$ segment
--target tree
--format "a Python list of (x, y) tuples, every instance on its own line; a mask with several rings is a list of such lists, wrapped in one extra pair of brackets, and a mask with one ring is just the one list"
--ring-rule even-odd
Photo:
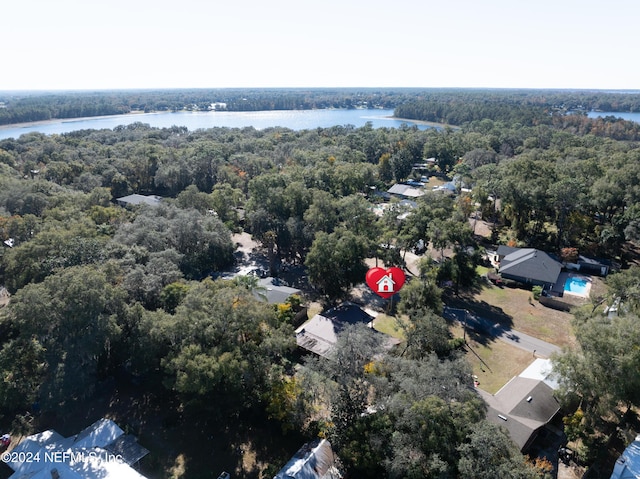
[(473, 479), (492, 479), (498, 477), (512, 479), (536, 479), (540, 477), (536, 469), (529, 465), (505, 432), (499, 426), (484, 420), (473, 425), (471, 433), (467, 436), (467, 441), (459, 446), (458, 450), (461, 456), (458, 465), (459, 472), (462, 477)]
[[(99, 377), (105, 374), (112, 365), (111, 346), (118, 341), (120, 334), (118, 319), (123, 310), (123, 293), (110, 282), (106, 274), (95, 266), (78, 266), (65, 269), (44, 279), (42, 283), (27, 285), (13, 296), (8, 308), (8, 320), (18, 333), (16, 340), (23, 345), (27, 345), (34, 356), (43, 358), (44, 363), (40, 370), (44, 376), (37, 393), (42, 405), (53, 407), (62, 402), (89, 397)], [(9, 348), (18, 343), (7, 343), (2, 349)], [(22, 361), (16, 361), (16, 367), (20, 369)]]
[(330, 299), (345, 297), (352, 286), (363, 281), (367, 268), (364, 262), (366, 250), (366, 242), (360, 237), (349, 231), (338, 230), (330, 234), (318, 232), (305, 261), (311, 283)]
[(627, 269), (617, 272), (608, 276), (606, 281), (608, 289), (607, 289), (610, 305), (618, 298), (621, 300), (624, 307), (634, 312), (640, 312), (640, 267), (633, 265)]
[(16, 413), (26, 411), (39, 397), (40, 387), (45, 379), (47, 371), (45, 359), (45, 351), (41, 343), (35, 338), (18, 338), (5, 341), (0, 349), (0, 374), (4, 380), (0, 384), (0, 418), (4, 416), (12, 417)]
[(413, 162), (413, 158), (410, 156), (409, 152), (404, 149), (402, 149), (392, 155), (389, 161), (393, 175), (395, 181), (400, 181), (404, 180), (411, 174)]
[(442, 356), (447, 355), (451, 348), (449, 342), (451, 335), (448, 325), (443, 317), (431, 311), (425, 310), (421, 310), (410, 316), (408, 321), (401, 323), (406, 339), (402, 355), (412, 359), (422, 359), (432, 353)]
[(2, 261), (7, 279), (7, 287), (12, 291), (16, 291), (30, 282), (40, 281), (60, 268), (86, 264), (100, 263), (106, 259), (105, 246), (108, 238), (97, 236), (95, 225), (84, 217), (77, 221), (69, 221), (64, 228), (50, 227), (38, 233), (28, 241), (23, 242), (10, 250), (2, 257)]
[[(380, 470), (380, 460), (376, 460), (375, 448), (362, 441), (379, 435), (379, 428), (385, 428), (385, 418), (368, 418), (367, 409), (370, 405), (372, 382), (375, 378), (375, 362), (383, 360), (380, 351), (383, 339), (381, 334), (361, 323), (353, 325), (347, 325), (338, 333), (338, 341), (332, 349), (329, 358), (309, 358), (306, 362), (307, 368), (319, 373), (319, 378), (327, 384), (329, 400), (325, 407), (329, 408), (332, 427), (330, 431), (330, 440), (349, 471), (362, 473)], [(368, 425), (375, 428), (368, 429)]]
[(380, 231), (376, 216), (371, 209), (370, 204), (360, 196), (356, 195), (352, 195), (339, 199), (338, 206), (339, 217), (343, 227), (364, 240), (368, 249), (374, 245), (379, 243)]
[(195, 209), (204, 215), (213, 207), (213, 201), (211, 196), (206, 193), (199, 191), (197, 185), (191, 185), (179, 193), (176, 199), (176, 204), (179, 208), (186, 209)]
[(165, 311), (171, 314), (175, 313), (175, 310), (186, 296), (189, 288), (186, 284), (179, 282), (173, 282), (165, 286), (160, 293), (160, 303)]
[(226, 226), (216, 217), (204, 215), (193, 209), (181, 210), (173, 206), (161, 206), (142, 209), (132, 222), (121, 225), (114, 237), (114, 242), (118, 244), (142, 246), (152, 253), (173, 249), (180, 254), (180, 269), (186, 278), (199, 279), (214, 271), (220, 270), (233, 262), (233, 246), (230, 233)]
[[(149, 334), (155, 344), (166, 349), (160, 353), (162, 369), (166, 376), (164, 382), (166, 387), (176, 392), (191, 412), (223, 413), (257, 405), (268, 388), (271, 368), (280, 364), (284, 355), (294, 347), (294, 336), (289, 324), (279, 322), (274, 310), (271, 306), (254, 298), (252, 292), (243, 286), (238, 286), (231, 282), (205, 280), (191, 286), (173, 316), (163, 316), (149, 325)], [(213, 394), (217, 397), (214, 403), (210, 399)]]
[(612, 411), (620, 404), (624, 405), (628, 411), (632, 406), (640, 406), (640, 378), (637, 373), (640, 363), (640, 352), (637, 346), (640, 342), (640, 322), (638, 317), (632, 313), (605, 320), (599, 315), (573, 321), (576, 335), (580, 348), (568, 350), (553, 358), (554, 370), (558, 377), (565, 398), (576, 396), (580, 398), (585, 415), (591, 421), (595, 422), (600, 415)]
[(313, 199), (311, 204), (304, 214), (304, 220), (309, 226), (314, 233), (321, 231), (328, 233), (332, 233), (337, 225), (339, 221), (336, 201), (330, 193), (319, 190), (314, 190), (313, 195)]
[(430, 276), (422, 275), (418, 278), (413, 278), (404, 286), (400, 292), (401, 300), (399, 304), (399, 311), (410, 316), (428, 311), (434, 312), (438, 314), (442, 312), (442, 290), (437, 286), (435, 275)]
[(378, 164), (378, 175), (381, 181), (387, 183), (393, 181), (393, 168), (391, 162), (391, 153), (385, 153), (380, 156)]
[(445, 130), (431, 133), (424, 147), (424, 157), (427, 158), (435, 157), (441, 172), (448, 172), (452, 169), (461, 153), (457, 144), (457, 140), (452, 129), (447, 127)]
[(244, 198), (241, 190), (237, 189), (226, 183), (215, 185), (210, 195), (212, 208), (217, 214), (219, 219), (229, 227), (238, 223), (238, 215), (237, 208), (242, 205)]

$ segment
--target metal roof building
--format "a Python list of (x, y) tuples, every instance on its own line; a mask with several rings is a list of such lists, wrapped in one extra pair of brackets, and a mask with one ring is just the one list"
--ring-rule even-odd
[(336, 458), (328, 440), (322, 439), (303, 445), (283, 468), (277, 474), (273, 479), (341, 479), (342, 476), (336, 467)]
[(151, 206), (155, 206), (159, 205), (162, 200), (160, 196), (148, 195), (134, 194), (118, 198), (115, 200), (117, 204), (124, 207), (131, 206), (137, 206), (145, 204)]
[(620, 457), (616, 462), (610, 479), (636, 479), (640, 478), (640, 435), (636, 437), (635, 441), (628, 446)]
[(66, 438), (55, 431), (49, 430), (26, 437), (7, 456), (7, 464), (14, 472), (9, 479), (50, 479), (54, 478), (69, 479), (144, 479), (146, 478), (130, 466), (150, 452), (137, 444), (135, 438), (125, 435), (115, 422), (108, 419), (101, 419), (74, 436)]

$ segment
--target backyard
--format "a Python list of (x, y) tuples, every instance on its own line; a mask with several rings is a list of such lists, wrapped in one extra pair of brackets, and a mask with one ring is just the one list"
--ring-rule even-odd
[[(459, 295), (449, 297), (446, 302), (451, 307), (466, 309), (511, 329), (516, 330), (562, 347), (569, 347), (575, 345), (575, 337), (572, 330), (571, 322), (572, 314), (547, 307), (532, 299), (532, 292), (526, 289), (503, 287), (496, 286), (485, 281), (476, 290), (469, 292), (463, 292)], [(574, 300), (576, 308), (581, 304), (588, 304), (588, 300)]]

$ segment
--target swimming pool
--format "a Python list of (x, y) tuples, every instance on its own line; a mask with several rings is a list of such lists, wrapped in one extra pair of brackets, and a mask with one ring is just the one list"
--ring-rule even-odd
[(570, 293), (578, 295), (587, 296), (590, 288), (590, 281), (582, 277), (571, 276), (567, 278), (565, 283), (564, 290), (566, 293)]

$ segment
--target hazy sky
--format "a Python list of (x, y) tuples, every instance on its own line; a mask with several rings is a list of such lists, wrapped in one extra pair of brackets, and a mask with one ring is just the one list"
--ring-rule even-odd
[(0, 89), (101, 89), (124, 88), (255, 87), (467, 87), (640, 89), (639, 35), (640, 1), (636, 0), (484, 0), (326, 0), (315, 2), (295, 0), (7, 0), (1, 8), (0, 47)]

